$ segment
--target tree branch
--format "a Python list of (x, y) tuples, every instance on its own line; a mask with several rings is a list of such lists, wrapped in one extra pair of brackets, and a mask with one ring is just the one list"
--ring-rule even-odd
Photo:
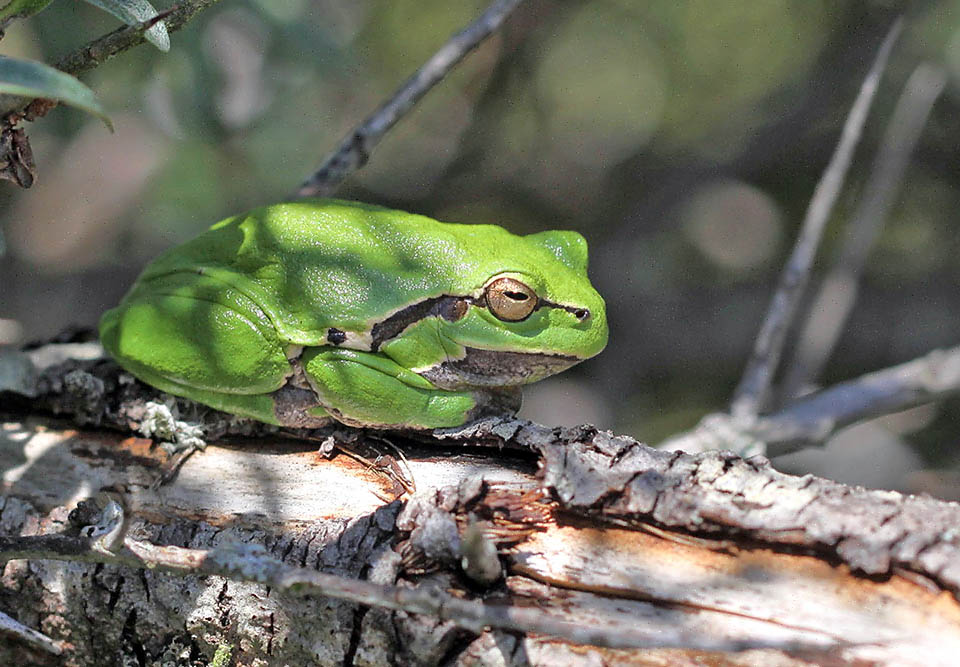
[[(397, 628), (393, 646), (407, 650), (423, 641), (440, 649), (431, 659), (393, 661), (439, 663), (454, 639), (461, 647), (486, 628), (506, 628), (528, 647), (573, 643), (595, 659), (598, 651), (581, 646), (645, 647), (666, 646), (729, 652), (751, 647), (813, 651), (812, 661), (871, 659), (882, 664), (902, 664), (897, 655), (923, 655), (933, 665), (960, 642), (960, 604), (942, 591), (960, 589), (960, 548), (951, 529), (960, 519), (958, 505), (778, 473), (765, 462), (714, 452), (693, 457), (654, 450), (633, 439), (587, 428), (551, 429), (520, 420), (498, 419), (443, 433), (432, 448), (409, 451), (421, 492), (402, 503), (379, 500), (370, 494), (371, 476), (348, 459), (324, 459), (311, 450), (263, 439), (249, 447), (215, 444), (188, 462), (179, 477), (161, 490), (148, 484), (164, 454), (143, 440), (88, 430), (60, 430), (54, 423), (4, 423), (0, 435), (4, 505), (0, 506), (0, 559), (31, 558), (31, 565), (8, 561), (0, 601), (25, 618), (61, 618), (40, 630), (81, 655), (96, 655), (97, 643), (135, 635), (147, 646), (169, 643), (171, 628), (183, 627), (210, 648), (242, 641), (246, 658), (301, 665), (320, 646), (332, 656), (354, 634), (360, 647), (387, 640), (382, 633)], [(123, 517), (114, 513), (109, 521), (80, 506), (66, 517), (76, 498), (99, 487), (122, 488), (132, 527), (115, 553), (103, 546)], [(474, 527), (493, 545), (492, 557), (507, 577), (465, 586), (467, 542)], [(458, 452), (457, 447), (491, 439), (513, 447), (485, 457)], [(510, 454), (511, 448), (537, 452), (537, 467)], [(540, 654), (530, 664), (569, 664)], [(69, 569), (52, 563), (61, 560), (78, 563)], [(451, 635), (446, 625), (468, 631)]]
[(792, 253), (785, 267), (756, 340), (753, 352), (731, 402), (730, 411), (734, 417), (746, 419), (755, 416), (761, 411), (778, 364), (788, 329), (795, 315), (810, 274), (822, 233), (842, 186), (889, 55), (902, 29), (902, 19), (897, 19), (889, 30), (846, 120), (840, 141), (813, 195)]
[[(769, 645), (765, 642), (719, 639), (691, 633), (676, 632), (652, 639), (641, 633), (624, 632), (600, 626), (584, 626), (562, 621), (539, 609), (466, 600), (432, 587), (403, 588), (329, 574), (287, 564), (272, 556), (260, 545), (228, 545), (207, 549), (192, 549), (173, 546), (160, 546), (129, 538), (125, 539), (123, 549), (114, 554), (93, 549), (93, 540), (71, 535), (42, 535), (18, 537), (0, 536), (0, 564), (15, 559), (45, 559), (71, 562), (98, 563), (163, 572), (179, 576), (217, 575), (234, 580), (264, 584), (274, 590), (306, 595), (330, 597), (364, 605), (428, 616), (453, 622), (460, 627), (479, 634), (485, 627), (544, 634), (579, 644), (620, 648), (645, 648), (671, 646), (720, 651), (735, 651)], [(790, 649), (799, 649), (802, 645), (792, 645)]]
[[(60, 59), (54, 64), (55, 68), (75, 76), (95, 68), (104, 62), (121, 53), (145, 42), (144, 32), (161, 20), (165, 22), (168, 33), (176, 32), (189, 23), (195, 15), (220, 1), (218, 0), (184, 0), (172, 7), (159, 13), (156, 17), (138, 24), (125, 26), (92, 41)], [(19, 96), (0, 95), (0, 115), (23, 111), (34, 102)], [(43, 109), (44, 113), (54, 107), (45, 105)]]
[(350, 175), (366, 163), (372, 151), (386, 133), (428, 92), (437, 84), (468, 54), (497, 29), (523, 0), (496, 0), (472, 23), (452, 37), (397, 90), (393, 95), (346, 136), (335, 151), (327, 156), (318, 170), (304, 181), (296, 192), (295, 197), (312, 197), (329, 195)]
[(713, 449), (728, 449), (743, 455), (758, 453), (778, 456), (812, 445), (821, 444), (840, 429), (850, 424), (939, 400), (960, 392), (960, 346), (932, 352), (922, 357), (903, 364), (867, 374), (794, 400), (775, 413), (744, 419), (720, 413), (708, 414), (693, 430), (668, 438), (659, 447), (669, 451), (701, 452)]
[(45, 635), (22, 624), (3, 612), (0, 612), (0, 633), (5, 633), (17, 637), (31, 645), (35, 646), (50, 654), (58, 656), (62, 654), (62, 649), (60, 645)]
[(867, 419), (901, 411), (916, 406), (942, 399), (960, 392), (960, 346), (943, 350), (936, 350), (922, 357), (897, 366), (866, 374), (860, 377), (799, 398), (774, 414), (761, 416), (751, 431), (753, 436), (768, 443), (770, 456), (785, 454), (811, 444), (819, 444), (842, 427)]
[(910, 158), (926, 124), (930, 111), (946, 85), (946, 73), (940, 67), (925, 63), (917, 67), (908, 80), (888, 124), (860, 203), (848, 227), (846, 238), (833, 266), (823, 281), (810, 309), (808, 318), (799, 337), (794, 360), (783, 382), (782, 395), (788, 399), (802, 391), (807, 384), (816, 381), (834, 348), (859, 292), (859, 279), (871, 249), (895, 200)]

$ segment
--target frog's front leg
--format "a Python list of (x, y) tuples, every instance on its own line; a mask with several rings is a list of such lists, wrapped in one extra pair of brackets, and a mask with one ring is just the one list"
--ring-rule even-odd
[(457, 426), (470, 420), (478, 403), (477, 395), (469, 391), (447, 391), (439, 389), (424, 378), (379, 353), (322, 347), (304, 349), (301, 361), (304, 372), (325, 411), (344, 423), (360, 426), (434, 428)]

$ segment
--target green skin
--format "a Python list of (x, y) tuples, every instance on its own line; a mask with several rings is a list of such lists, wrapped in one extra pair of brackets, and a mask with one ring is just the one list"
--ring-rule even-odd
[[(220, 222), (196, 238), (165, 253), (148, 265), (120, 304), (103, 315), (99, 330), (104, 348), (130, 373), (159, 389), (235, 414), (282, 426), (311, 427), (329, 423), (330, 418), (355, 426), (423, 429), (458, 426), (486, 414), (514, 411), (519, 405), (518, 386), (540, 379), (599, 353), (608, 341), (604, 302), (588, 281), (586, 241), (576, 232), (550, 231), (519, 237), (497, 226), (443, 223), (421, 216), (360, 203), (332, 200), (307, 200), (268, 206)], [(522, 321), (501, 320), (485, 297), (488, 284), (501, 277), (515, 278), (534, 291), (538, 307)]]

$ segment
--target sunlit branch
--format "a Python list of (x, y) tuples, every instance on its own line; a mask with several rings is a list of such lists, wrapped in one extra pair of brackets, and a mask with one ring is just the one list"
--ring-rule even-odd
[(822, 443), (842, 427), (867, 419), (900, 411), (960, 393), (960, 346), (943, 350), (938, 350), (906, 363), (864, 375), (794, 400), (777, 412), (747, 419), (723, 414), (709, 414), (692, 430), (671, 438), (661, 444), (661, 448), (692, 453), (713, 449), (730, 449), (742, 455), (765, 453), (772, 456), (783, 454), (808, 446)]

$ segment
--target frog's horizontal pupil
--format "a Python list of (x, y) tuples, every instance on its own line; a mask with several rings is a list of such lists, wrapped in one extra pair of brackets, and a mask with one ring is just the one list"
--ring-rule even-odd
[(518, 280), (508, 277), (501, 277), (488, 284), (485, 290), (485, 299), (488, 309), (499, 319), (509, 322), (517, 322), (526, 319), (538, 306), (537, 296), (532, 289)]

